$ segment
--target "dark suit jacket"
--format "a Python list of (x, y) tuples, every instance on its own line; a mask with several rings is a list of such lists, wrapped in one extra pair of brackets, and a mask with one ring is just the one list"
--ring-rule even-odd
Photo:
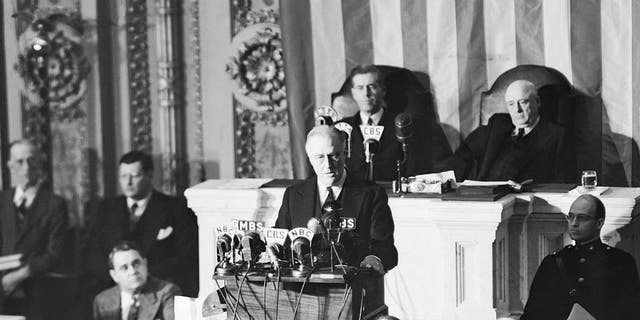
[[(384, 130), (380, 140), (379, 150), (374, 159), (374, 180), (379, 181), (391, 181), (397, 179), (396, 160), (402, 160), (403, 156), (402, 145), (398, 141), (395, 134), (395, 125), (394, 123), (396, 115), (386, 108), (378, 125), (383, 126)], [(403, 167), (403, 176), (410, 176), (430, 172), (432, 167), (430, 154), (434, 151), (438, 153), (442, 153), (441, 148), (431, 148), (431, 138), (428, 133), (429, 130), (425, 126), (420, 118), (414, 117), (414, 124), (415, 132), (413, 137), (409, 141), (407, 153), (407, 160)], [(355, 177), (366, 180), (367, 168), (364, 151), (363, 137), (360, 127), (362, 123), (359, 112), (354, 116), (345, 118), (341, 121), (349, 124), (353, 127), (350, 144), (351, 150), (351, 157), (347, 159), (346, 166), (350, 173)], [(433, 158), (436, 159), (435, 152)]]
[[(389, 270), (396, 266), (398, 258), (393, 235), (394, 223), (388, 203), (388, 199), (385, 190), (377, 184), (350, 177), (348, 173), (344, 185), (338, 200), (342, 201), (343, 217), (356, 217), (356, 226), (355, 231), (363, 245), (357, 251), (358, 261), (368, 255), (375, 255), (381, 259), (385, 270)], [(285, 192), (283, 200), (276, 223), (276, 227), (290, 229), (297, 227), (306, 227), (309, 219), (313, 217), (317, 205), (320, 203), (316, 177), (314, 176), (298, 184), (288, 187)]]
[[(129, 233), (129, 212), (124, 195), (108, 199), (101, 202), (95, 215), (95, 221), (89, 239), (85, 265), (90, 276), (97, 282), (94, 293), (114, 285), (108, 274), (108, 255), (113, 246), (124, 240), (135, 241), (141, 248), (147, 259), (150, 274), (163, 280), (170, 281), (178, 285), (186, 295), (197, 297), (198, 289), (198, 232), (196, 218), (193, 212), (187, 208), (184, 198), (177, 198), (169, 196), (154, 190), (143, 214), (138, 222), (134, 231)], [(171, 232), (166, 238), (158, 239), (159, 230), (172, 228)]]
[[(139, 298), (140, 306), (138, 315), (138, 319), (150, 320), (154, 319), (170, 320), (174, 319), (174, 297), (181, 294), (179, 288), (172, 283), (149, 277), (147, 283), (141, 292)], [(121, 320), (121, 295), (118, 285), (104, 291), (97, 295), (93, 303), (93, 320)]]
[[(509, 178), (516, 181), (522, 181), (530, 178), (537, 182), (559, 182), (576, 180), (572, 175), (572, 164), (569, 147), (566, 142), (565, 129), (541, 118), (536, 127), (528, 134), (529, 138), (525, 160), (520, 163), (517, 176)], [(461, 181), (467, 178), (482, 180), (497, 180), (491, 169), (497, 156), (502, 152), (506, 139), (510, 139), (514, 128), (509, 115), (497, 113), (491, 117), (487, 126), (480, 127), (473, 131), (463, 142), (455, 153), (446, 163), (444, 167), (455, 171), (457, 180)]]
[[(545, 320), (566, 319), (569, 314), (574, 303), (578, 303), (596, 318), (600, 320), (615, 319), (639, 319), (638, 308), (640, 286), (636, 265), (632, 256), (623, 251), (604, 244), (598, 240), (591, 244), (580, 246), (569, 245), (562, 250), (546, 257), (541, 264), (537, 271), (531, 286), (529, 297), (521, 320)], [(560, 258), (564, 271), (560, 269), (556, 260)]]
[[(53, 298), (42, 294), (44, 292), (52, 292), (45, 287), (47, 282), (45, 279), (46, 273), (51, 270), (59, 263), (59, 259), (63, 251), (68, 219), (66, 205), (64, 199), (41, 187), (38, 191), (30, 208), (28, 208), (23, 227), (19, 233), (17, 229), (17, 215), (13, 200), (15, 189), (0, 191), (0, 228), (2, 244), (2, 254), (22, 253), (21, 262), (30, 267), (31, 277), (20, 285), (26, 294), (29, 319), (39, 319), (41, 315), (33, 314), (48, 308), (44, 306)], [(13, 247), (9, 244), (14, 241)]]

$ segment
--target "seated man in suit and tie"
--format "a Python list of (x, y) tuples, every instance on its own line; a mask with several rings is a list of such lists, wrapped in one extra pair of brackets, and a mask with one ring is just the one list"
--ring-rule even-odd
[(314, 128), (308, 134), (305, 149), (309, 160), (313, 167), (315, 175), (300, 183), (287, 188), (283, 200), (276, 223), (276, 227), (290, 229), (297, 227), (306, 227), (311, 219), (322, 217), (322, 206), (328, 201), (334, 200), (338, 202), (343, 210), (341, 215), (355, 218), (355, 232), (362, 244), (352, 256), (363, 266), (371, 268), (381, 274), (396, 266), (398, 260), (397, 251), (394, 245), (394, 224), (385, 190), (381, 187), (372, 182), (365, 181), (353, 176), (350, 172), (345, 169), (346, 143), (344, 134), (340, 131), (331, 126), (322, 125)]
[(129, 242), (124, 242), (114, 246), (109, 255), (109, 273), (116, 285), (98, 294), (93, 303), (93, 320), (120, 320), (155, 319), (170, 320), (174, 319), (174, 297), (180, 294), (180, 290), (175, 284), (152, 277), (148, 275), (147, 261), (141, 253), (140, 249), (134, 244)]
[(157, 278), (177, 284), (185, 295), (195, 297), (198, 293), (198, 232), (195, 214), (187, 208), (184, 198), (166, 195), (154, 189), (152, 184), (153, 170), (153, 162), (149, 155), (139, 151), (133, 151), (121, 156), (119, 168), (119, 181), (123, 194), (119, 196), (102, 200), (94, 216), (86, 251), (87, 295), (91, 298), (98, 292), (112, 285), (107, 268), (107, 257), (112, 247), (125, 239), (140, 244), (143, 255), (147, 257), (150, 273)]
[(468, 178), (480, 180), (495, 181), (513, 180), (519, 182), (529, 179), (539, 182), (561, 182), (570, 180), (571, 172), (570, 151), (566, 142), (565, 128), (539, 117), (540, 100), (535, 85), (527, 80), (517, 80), (510, 84), (505, 91), (505, 100), (510, 114), (495, 113), (489, 120), (488, 125), (477, 128), (464, 140), (454, 155), (443, 164), (440, 170), (454, 169), (458, 181)]
[(2, 272), (2, 314), (11, 314), (24, 315), (29, 319), (49, 319), (59, 313), (60, 305), (56, 299), (59, 294), (56, 287), (56, 281), (47, 274), (57, 265), (64, 250), (64, 241), (68, 218), (65, 200), (54, 194), (43, 185), (44, 175), (42, 171), (43, 163), (42, 154), (32, 142), (20, 140), (9, 144), (9, 159), (7, 163), (14, 188), (0, 192), (0, 209), (1, 255), (21, 254), (19, 266)]
[[(336, 96), (334, 100), (334, 106), (355, 102), (359, 110), (355, 115), (341, 119), (353, 128), (350, 139), (350, 156), (346, 161), (346, 166), (353, 176), (363, 179), (368, 178), (368, 166), (365, 155), (364, 136), (360, 129), (360, 125), (384, 127), (383, 132), (379, 139), (379, 147), (373, 159), (374, 168), (373, 181), (391, 181), (397, 179), (397, 160), (403, 161), (403, 176), (408, 176), (430, 172), (432, 166), (431, 159), (440, 159), (441, 154), (449, 155), (443, 149), (449, 150), (448, 144), (446, 148), (432, 147), (429, 126), (418, 117), (413, 117), (415, 134), (410, 138), (411, 142), (407, 144), (406, 160), (404, 154), (403, 147), (396, 137), (394, 121), (397, 115), (385, 102), (386, 88), (384, 80), (379, 69), (372, 65), (354, 67), (349, 77), (351, 84), (351, 97)], [(337, 108), (340, 112), (343, 108)]]

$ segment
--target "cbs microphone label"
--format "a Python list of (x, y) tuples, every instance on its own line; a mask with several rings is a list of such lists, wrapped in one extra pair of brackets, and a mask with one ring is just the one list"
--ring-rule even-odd
[(284, 242), (287, 236), (289, 230), (285, 229), (277, 228), (265, 228), (263, 232), (266, 240), (267, 244), (275, 243), (284, 244)]
[(265, 223), (264, 221), (260, 221), (242, 220), (233, 219), (232, 222), (233, 227), (237, 230), (247, 232), (245, 231), (249, 231), (262, 232), (265, 227)]
[(369, 139), (373, 139), (377, 141), (380, 141), (381, 136), (384, 130), (384, 126), (376, 126), (364, 125), (360, 125), (360, 129), (362, 133), (363, 137), (363, 141), (365, 141)]

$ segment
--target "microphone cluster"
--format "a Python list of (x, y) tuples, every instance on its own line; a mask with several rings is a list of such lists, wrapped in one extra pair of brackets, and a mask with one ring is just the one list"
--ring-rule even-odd
[(215, 271), (216, 275), (253, 274), (258, 275), (262, 274), (267, 275), (277, 271), (286, 276), (305, 277), (313, 271), (328, 267), (332, 273), (336, 266), (343, 266), (343, 258), (345, 250), (345, 239), (353, 239), (355, 224), (355, 218), (342, 218), (342, 208), (335, 202), (324, 205), (321, 218), (311, 218), (308, 222), (307, 227), (301, 227), (290, 230), (275, 228), (265, 228), (261, 230), (241, 231), (225, 228), (226, 232), (219, 232), (216, 248), (219, 262)]

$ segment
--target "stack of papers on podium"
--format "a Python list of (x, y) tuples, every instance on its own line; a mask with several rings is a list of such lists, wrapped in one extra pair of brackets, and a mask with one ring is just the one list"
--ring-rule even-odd
[(22, 254), (11, 254), (13, 255), (8, 255), (0, 257), (0, 271), (2, 271), (16, 268), (20, 266), (21, 264), (20, 260), (22, 256)]

